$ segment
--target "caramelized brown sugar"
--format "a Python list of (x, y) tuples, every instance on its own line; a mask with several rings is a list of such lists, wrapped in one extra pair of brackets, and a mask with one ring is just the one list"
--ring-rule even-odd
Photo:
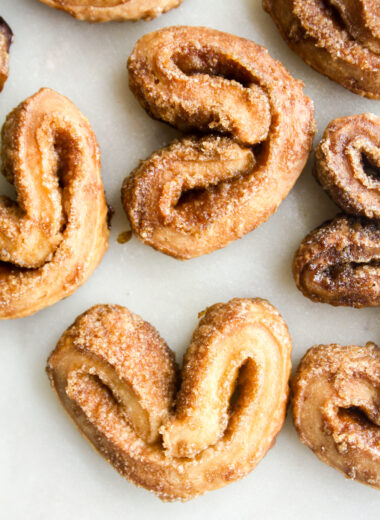
[(151, 116), (168, 123), (188, 134), (157, 152), (139, 165), (125, 181), (122, 190), (122, 201), (135, 234), (145, 243), (167, 254), (180, 259), (187, 259), (202, 255), (223, 247), (257, 227), (272, 215), (293, 186), (304, 166), (309, 154), (315, 129), (313, 115), (313, 104), (303, 93), (301, 83), (293, 79), (282, 65), (270, 57), (266, 49), (248, 40), (207, 28), (197, 27), (169, 27), (144, 36), (137, 43), (128, 61), (130, 87), (139, 101)]
[(240, 479), (253, 469), (272, 445), (284, 422), (288, 397), (288, 383), (290, 372), (291, 341), (285, 322), (275, 308), (263, 299), (236, 299), (224, 304), (216, 304), (204, 312), (186, 353), (181, 377), (178, 372), (173, 353), (152, 326), (123, 307), (112, 305), (99, 305), (84, 313), (63, 335), (49, 359), (47, 369), (53, 387), (66, 410), (81, 431), (101, 454), (125, 477), (132, 482), (154, 492), (163, 500), (187, 500)]
[(68, 99), (50, 89), (43, 89), (22, 103), (8, 115), (2, 130), (2, 171), (8, 181), (14, 185), (17, 195), (17, 201), (2, 196), (0, 201), (0, 319), (24, 317), (31, 314), (68, 296), (87, 280), (100, 261), (108, 246), (107, 209), (100, 172), (100, 154), (96, 138), (88, 121)]

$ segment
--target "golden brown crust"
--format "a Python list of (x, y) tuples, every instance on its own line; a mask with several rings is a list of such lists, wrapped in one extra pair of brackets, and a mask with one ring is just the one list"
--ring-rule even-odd
[(192, 258), (225, 246), (258, 226), (272, 215), (293, 186), (303, 168), (309, 154), (315, 129), (312, 103), (302, 92), (302, 84), (292, 78), (281, 64), (270, 57), (266, 49), (250, 41), (225, 33), (203, 27), (170, 27), (147, 35), (140, 39), (128, 61), (130, 86), (139, 101), (152, 117), (163, 120), (185, 132), (206, 132), (207, 137), (187, 136), (154, 154), (140, 164), (123, 185), (122, 200), (134, 232), (142, 241), (163, 252), (180, 259)]
[(336, 344), (315, 346), (308, 351), (302, 360), (292, 382), (293, 404), (293, 420), (302, 442), (308, 446), (321, 460), (344, 473), (347, 478), (356, 480), (380, 489), (380, 350), (374, 343), (368, 343), (365, 347), (353, 346), (342, 347)]
[(355, 93), (369, 98), (380, 99), (380, 58), (379, 47), (380, 25), (380, 3), (376, 0), (263, 0), (264, 7), (271, 15), (288, 45), (307, 63), (315, 69)]
[(11, 44), (13, 40), (13, 34), (11, 29), (2, 17), (0, 17), (0, 92), (1, 92), (8, 77), (9, 71), (9, 51)]
[(350, 214), (372, 218), (380, 219), (380, 119), (372, 114), (362, 114), (333, 120), (328, 126), (321, 141), (316, 150), (316, 163), (314, 172), (317, 179), (333, 200), (345, 211)]
[(378, 222), (359, 218), (340, 215), (311, 232), (302, 242), (293, 260), (293, 272), (297, 287), (307, 297), (316, 302), (328, 303), (335, 306), (341, 306), (363, 307), (380, 305), (380, 228)]
[(92, 22), (123, 21), (145, 19), (152, 19), (166, 12), (171, 9), (179, 6), (183, 0), (39, 0), (42, 2), (54, 8), (65, 11), (77, 19)]
[(100, 173), (100, 153), (95, 136), (88, 121), (68, 99), (50, 89), (41, 89), (38, 93), (27, 99), (9, 114), (2, 130), (2, 161), (3, 173), (9, 182), (14, 184), (17, 194), (17, 203), (4, 196), (0, 198), (0, 283), (0, 319), (15, 318), (27, 316), (68, 296), (86, 281), (100, 261), (108, 246), (107, 209)]
[[(100, 453), (127, 479), (154, 492), (163, 500), (187, 500), (241, 478), (253, 469), (273, 444), (285, 418), (290, 370), (291, 340), (285, 323), (275, 308), (265, 301), (258, 299), (234, 299), (225, 304), (217, 304), (206, 310), (195, 333), (185, 357), (182, 378), (178, 377), (173, 354), (152, 326), (123, 307), (102, 305), (94, 307), (78, 318), (64, 334), (49, 359), (47, 369), (52, 385), (66, 410), (78, 427)], [(176, 389), (180, 379), (182, 384), (174, 406)]]

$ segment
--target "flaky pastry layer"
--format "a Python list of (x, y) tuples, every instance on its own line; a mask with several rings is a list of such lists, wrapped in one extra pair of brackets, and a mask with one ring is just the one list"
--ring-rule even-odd
[(181, 378), (178, 373), (174, 355), (153, 327), (123, 307), (112, 305), (99, 305), (84, 313), (63, 335), (48, 361), (47, 370), (53, 387), (66, 410), (81, 431), (101, 454), (125, 477), (134, 483), (154, 492), (163, 500), (187, 500), (204, 493), (224, 486), (243, 477), (253, 469), (273, 444), (285, 418), (290, 368), (291, 341), (286, 325), (276, 309), (266, 301), (258, 299), (234, 299), (225, 304), (217, 304), (205, 310), (185, 356)]

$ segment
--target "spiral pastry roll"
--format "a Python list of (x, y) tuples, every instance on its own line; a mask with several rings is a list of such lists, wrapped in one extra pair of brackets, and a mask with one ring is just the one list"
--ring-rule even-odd
[(124, 21), (128, 20), (151, 19), (156, 17), (181, 4), (183, 0), (39, 0), (42, 2), (54, 8), (65, 11), (77, 19), (92, 22)]
[(295, 256), (293, 263), (293, 272), (297, 287), (307, 297), (316, 302), (328, 303), (335, 306), (367, 307), (380, 305), (380, 229), (378, 221), (372, 221), (360, 218), (341, 215), (324, 224), (309, 234), (303, 241)]
[(355, 93), (369, 98), (380, 99), (380, 4), (378, 0), (263, 0), (264, 7), (271, 15), (288, 45), (307, 63), (315, 69)]
[(48, 361), (47, 371), (53, 387), (66, 410), (81, 431), (101, 454), (125, 477), (132, 482), (154, 492), (163, 500), (187, 500), (240, 479), (253, 469), (273, 444), (285, 418), (290, 369), (291, 340), (285, 323), (275, 308), (265, 301), (258, 299), (234, 299), (225, 304), (216, 304), (205, 311), (185, 356), (182, 374), (179, 378), (173, 354), (153, 327), (123, 307), (107, 305), (96, 306), (78, 318), (63, 335)]
[(313, 103), (303, 94), (301, 83), (293, 79), (281, 64), (270, 57), (266, 49), (250, 41), (211, 29), (195, 27), (170, 27), (147, 35), (139, 40), (128, 61), (130, 87), (142, 105), (152, 117), (166, 122), (183, 131), (198, 134), (188, 135), (155, 153), (139, 165), (125, 181), (122, 190), (122, 200), (133, 230), (142, 241), (167, 254), (180, 259), (189, 259), (221, 248), (257, 227), (272, 215), (293, 186), (303, 168), (309, 154), (314, 133)]
[(0, 92), (1, 92), (8, 77), (9, 71), (9, 50), (13, 39), (13, 35), (12, 31), (8, 25), (2, 17), (0, 17)]
[(365, 347), (355, 346), (343, 347), (335, 344), (315, 346), (308, 351), (302, 360), (292, 383), (293, 399), (293, 419), (301, 440), (305, 444), (324, 462), (344, 473), (346, 477), (375, 487), (380, 489), (380, 350), (374, 343), (368, 343)]
[(0, 197), (0, 319), (24, 317), (55, 303), (73, 292), (86, 281), (100, 261), (108, 245), (107, 210), (100, 173), (100, 154), (96, 138), (88, 121), (68, 99), (50, 89), (43, 89), (22, 103), (8, 115), (2, 130), (2, 159), (3, 173), (9, 182), (14, 184), (17, 194), (17, 202), (5, 197)]
[(336, 204), (349, 214), (363, 216), (370, 218), (380, 219), (380, 118), (370, 114), (362, 114), (333, 120), (328, 126), (321, 141), (316, 150), (316, 163), (314, 172), (317, 179)]

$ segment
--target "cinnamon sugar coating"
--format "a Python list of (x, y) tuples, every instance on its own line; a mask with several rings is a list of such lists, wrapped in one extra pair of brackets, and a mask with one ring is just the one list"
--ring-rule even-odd
[(0, 92), (1, 92), (8, 77), (9, 71), (9, 51), (13, 38), (13, 34), (11, 29), (2, 17), (0, 17)]
[(361, 114), (333, 120), (328, 126), (321, 141), (316, 150), (315, 176), (322, 186), (339, 207), (350, 214), (380, 219), (380, 119), (372, 114)]
[(42, 2), (54, 8), (65, 11), (72, 16), (80, 20), (91, 22), (125, 21), (129, 20), (152, 19), (166, 12), (171, 9), (179, 6), (183, 0), (39, 0)]
[(185, 356), (182, 377), (178, 374), (174, 355), (153, 327), (123, 307), (112, 305), (98, 305), (80, 316), (63, 335), (48, 361), (47, 371), (52, 385), (66, 410), (81, 431), (99, 452), (128, 480), (156, 493), (162, 500), (187, 500), (242, 478), (253, 469), (273, 444), (285, 418), (290, 370), (291, 341), (285, 322), (273, 306), (261, 299), (234, 299), (225, 304), (216, 304), (205, 311)]
[(263, 0), (263, 6), (273, 18), (283, 37), (290, 47), (294, 51), (308, 64), (318, 71), (355, 93), (369, 98), (380, 99), (380, 4), (378, 0)]
[(357, 346), (321, 345), (315, 346), (308, 351), (302, 360), (292, 381), (293, 403), (293, 420), (301, 440), (305, 444), (324, 462), (339, 470), (347, 477), (380, 489), (380, 349), (372, 342), (363, 347)]
[(322, 302), (337, 305), (357, 307), (380, 306), (380, 229), (378, 221), (372, 221), (362, 218), (340, 215), (311, 232), (302, 242), (293, 260), (293, 273), (298, 289), (302, 291), (305, 296), (316, 302)]
[(221, 248), (259, 226), (272, 215), (293, 186), (303, 168), (309, 154), (315, 129), (312, 103), (303, 93), (301, 83), (293, 79), (281, 64), (270, 57), (266, 49), (250, 41), (225, 33), (203, 27), (171, 27), (146, 35), (138, 41), (128, 61), (130, 87), (142, 105), (152, 117), (166, 122), (191, 135), (175, 141), (140, 164), (125, 181), (122, 190), (122, 200), (134, 233), (145, 243), (167, 254), (180, 259), (189, 259)]
[(8, 115), (2, 130), (2, 172), (10, 183), (14, 184), (17, 194), (17, 202), (5, 197), (0, 198), (0, 319), (16, 318), (30, 315), (68, 296), (87, 280), (100, 261), (108, 246), (107, 209), (100, 173), (100, 153), (95, 136), (88, 121), (68, 99), (50, 89), (43, 89), (23, 102)]

